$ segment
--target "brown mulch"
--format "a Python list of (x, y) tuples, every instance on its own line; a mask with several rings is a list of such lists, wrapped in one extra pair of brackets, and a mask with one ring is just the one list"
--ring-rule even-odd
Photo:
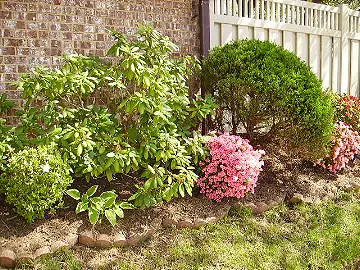
[[(0, 195), (0, 247), (8, 247), (16, 251), (23, 250), (34, 252), (37, 248), (65, 238), (70, 233), (75, 233), (87, 229), (92, 229), (96, 232), (110, 234), (121, 231), (128, 237), (150, 226), (157, 217), (168, 216), (180, 220), (192, 220), (212, 216), (219, 211), (226, 205), (233, 203), (236, 200), (229, 200), (219, 204), (213, 202), (197, 193), (194, 197), (179, 198), (150, 209), (141, 210), (127, 210), (124, 217), (114, 228), (105, 220), (94, 228), (88, 221), (86, 213), (78, 215), (74, 213), (76, 202), (69, 197), (65, 198), (64, 208), (53, 214), (48, 214), (43, 220), (39, 220), (30, 225), (10, 209), (12, 208), (4, 202), (4, 197)], [(281, 198), (289, 198), (295, 193), (305, 194), (310, 201), (315, 201), (320, 198), (326, 197), (329, 192), (335, 192), (334, 186), (339, 186), (341, 181), (352, 179), (359, 179), (360, 173), (360, 161), (355, 161), (352, 166), (336, 176), (331, 174), (309, 162), (305, 162), (289, 156), (276, 149), (269, 146), (265, 160), (264, 170), (260, 175), (254, 194), (249, 194), (240, 201), (251, 202), (267, 202)], [(136, 176), (126, 175), (109, 182), (105, 179), (99, 179), (88, 182), (77, 179), (76, 183), (82, 183), (76, 187), (83, 192), (92, 185), (99, 184), (103, 190), (115, 189), (121, 199), (127, 199), (134, 191), (134, 182), (138, 182)]]

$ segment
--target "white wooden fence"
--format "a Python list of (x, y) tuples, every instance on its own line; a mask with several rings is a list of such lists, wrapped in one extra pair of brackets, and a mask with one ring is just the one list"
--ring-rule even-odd
[(336, 7), (296, 0), (210, 0), (210, 38), (211, 48), (224, 44), (232, 40), (249, 38), (250, 39), (270, 40), (295, 53), (302, 58), (323, 81), (323, 86), (343, 94), (347, 93), (359, 96), (360, 52), (360, 12), (349, 9), (347, 5)]

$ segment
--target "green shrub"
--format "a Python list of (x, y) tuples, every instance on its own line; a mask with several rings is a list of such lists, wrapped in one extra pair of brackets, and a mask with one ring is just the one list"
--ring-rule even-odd
[[(116, 179), (113, 174), (126, 174), (126, 179), (136, 184), (137, 191), (130, 199), (136, 207), (149, 207), (163, 200), (169, 200), (175, 197), (190, 194), (197, 179), (196, 167), (205, 154), (204, 143), (207, 137), (200, 135), (197, 129), (202, 120), (212, 113), (215, 105), (212, 97), (203, 98), (199, 97), (189, 98), (188, 78), (200, 67), (196, 58), (174, 56), (177, 46), (150, 26), (144, 26), (139, 29), (136, 37), (129, 39), (120, 33), (112, 32), (115, 42), (108, 53), (114, 60), (109, 63), (102, 59), (79, 55), (64, 56), (64, 65), (58, 70), (39, 68), (30, 74), (24, 75), (18, 84), (26, 104), (21, 116), (21, 124), (19, 128), (25, 135), (24, 144), (33, 145), (56, 143), (63, 159), (69, 163), (75, 175), (89, 179), (105, 176), (110, 180)], [(99, 211), (99, 216), (109, 208)]]
[[(10, 101), (7, 96), (6, 94), (0, 94), (0, 174), (5, 170), (9, 154), (13, 149), (13, 142), (15, 138), (14, 133), (15, 128), (7, 124), (7, 120), (6, 118), (11, 109), (15, 106), (14, 102)], [(0, 184), (0, 192), (1, 194), (3, 188), (2, 188)]]
[(67, 188), (72, 182), (70, 174), (70, 168), (62, 159), (60, 154), (54, 146), (41, 146), (34, 148), (28, 147), (12, 156), (9, 161), (8, 167), (5, 173), (2, 177), (2, 181), (5, 187), (6, 201), (14, 206), (17, 213), (22, 216), (30, 222), (34, 222), (34, 219), (44, 217), (45, 211), (54, 209), (60, 205), (63, 195)]
[(205, 88), (210, 92), (214, 94), (220, 107), (218, 111), (220, 129), (224, 123), (224, 117), (230, 114), (232, 130), (235, 134), (240, 126), (244, 127), (250, 139), (271, 139), (279, 136), (284, 137), (295, 146), (299, 146), (305, 153), (320, 156), (327, 146), (334, 127), (333, 115), (334, 111), (330, 96), (323, 91), (321, 82), (305, 63), (294, 54), (268, 41), (248, 40), (243, 40), (230, 43), (214, 49), (203, 63), (202, 77)]

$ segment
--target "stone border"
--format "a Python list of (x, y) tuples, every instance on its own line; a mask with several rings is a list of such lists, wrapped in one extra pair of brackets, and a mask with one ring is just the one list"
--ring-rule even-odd
[(55, 242), (49, 246), (44, 246), (39, 248), (32, 254), (21, 252), (17, 254), (12, 249), (0, 248), (0, 267), (13, 268), (17, 265), (24, 262), (31, 261), (35, 259), (55, 252), (64, 247), (71, 248), (77, 244), (92, 248), (106, 248), (115, 247), (138, 246), (145, 241), (150, 238), (159, 230), (164, 227), (174, 226), (179, 229), (186, 228), (198, 229), (199, 228), (206, 225), (212, 224), (224, 218), (228, 215), (230, 208), (236, 206), (246, 206), (251, 208), (255, 214), (261, 213), (277, 205), (273, 203), (266, 204), (264, 203), (258, 203), (258, 205), (251, 203), (239, 203), (231, 205), (225, 205), (223, 209), (212, 216), (205, 218), (200, 218), (193, 220), (179, 220), (168, 217), (159, 218), (154, 220), (150, 226), (144, 229), (142, 232), (134, 234), (127, 238), (121, 231), (115, 235), (100, 234), (96, 235), (90, 230), (86, 230), (76, 234), (69, 234), (64, 241), (60, 240)]
[[(32, 254), (24, 252), (19, 252), (17, 255), (12, 249), (4, 248), (0, 248), (0, 267), (9, 268), (13, 268), (20, 263), (26, 262), (55, 252), (64, 247), (71, 248), (77, 244), (80, 244), (87, 247), (105, 248), (114, 247), (137, 246), (153, 236), (157, 231), (164, 227), (174, 226), (179, 229), (184, 228), (198, 229), (200, 227), (214, 223), (226, 217), (228, 214), (231, 208), (245, 207), (249, 207), (254, 214), (261, 214), (279, 205), (285, 201), (285, 197), (280, 197), (276, 200), (271, 200), (267, 202), (258, 202), (254, 203), (250, 202), (237, 202), (230, 205), (225, 205), (223, 209), (212, 216), (205, 218), (179, 220), (168, 217), (159, 218), (154, 220), (150, 226), (146, 228), (141, 232), (134, 234), (127, 238), (122, 232), (118, 232), (117, 234), (112, 236), (105, 234), (101, 234), (95, 235), (92, 231), (88, 230), (75, 234), (69, 234), (64, 240), (60, 240), (55, 242), (49, 246), (44, 246), (39, 248)], [(289, 202), (294, 204), (308, 201), (302, 194), (294, 193)], [(347, 191), (358, 190), (360, 187), (358, 184), (339, 188)]]

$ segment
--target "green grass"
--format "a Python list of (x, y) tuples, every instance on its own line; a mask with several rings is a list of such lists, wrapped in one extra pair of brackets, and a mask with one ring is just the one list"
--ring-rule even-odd
[[(305, 269), (310, 270), (315, 269), (328, 270), (345, 269), (360, 269), (360, 194), (348, 194), (339, 195), (335, 200), (314, 205), (301, 204), (291, 209), (283, 205), (260, 216), (252, 216), (248, 209), (241, 208), (232, 210), (228, 218), (216, 224), (196, 230), (181, 230), (169, 229), (162, 232), (160, 237), (164, 237), (165, 241), (153, 240), (147, 243), (142, 247), (119, 250), (114, 259), (114, 255), (104, 264), (100, 265), (98, 269), (244, 269), (248, 270)], [(42, 260), (38, 265), (42, 269), (84, 269), (68, 251), (65, 256), (56, 255)], [(94, 256), (102, 256), (102, 263), (106, 254), (100, 255), (101, 251), (94, 251)], [(81, 254), (77, 254), (77, 257), (81, 258)]]

